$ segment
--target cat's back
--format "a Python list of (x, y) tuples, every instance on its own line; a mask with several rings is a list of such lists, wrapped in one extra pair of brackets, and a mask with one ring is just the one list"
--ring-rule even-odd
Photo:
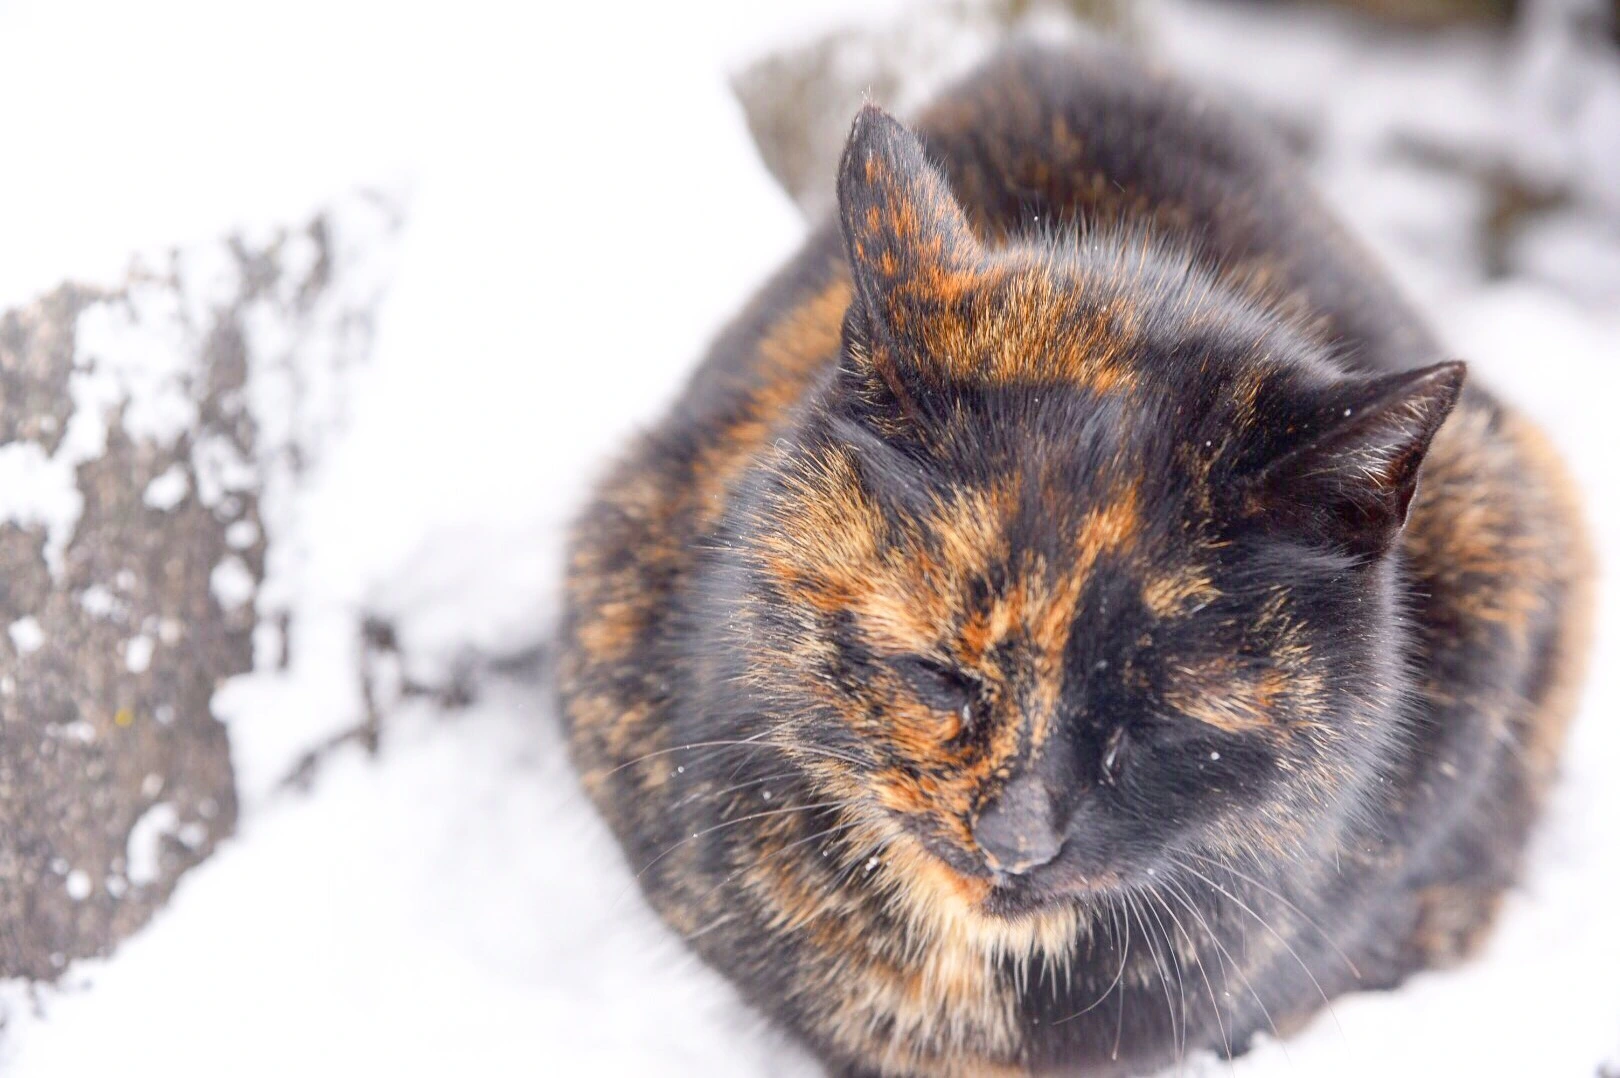
[[(1088, 38), (1063, 44), (1015, 42), (936, 98), (915, 120), (915, 128), (981, 237), (992, 242), (1077, 229), (1112, 238), (1124, 234), (1188, 256), (1236, 292), (1274, 310), (1326, 344), (1347, 366), (1373, 370), (1407, 369), (1440, 359), (1441, 348), (1422, 320), (1358, 243), (1325, 211), (1294, 156), (1274, 131), (1219, 94), (1188, 83), (1110, 43)], [(733, 421), (752, 431), (760, 397), (780, 411), (799, 398), (834, 359), (850, 286), (836, 221), (821, 222), (800, 252), (719, 338), (667, 426), (711, 433)]]
[(1320, 338), (1350, 366), (1371, 370), (1406, 369), (1435, 361), (1440, 350), (1432, 333), (1367, 252), (1327, 211), (1280, 133), (1221, 92), (1185, 81), (1159, 65), (1103, 41), (1088, 39), (1060, 46), (1021, 42), (1009, 47), (929, 107), (917, 121), (918, 132), (980, 230), (992, 237), (1073, 227), (1147, 235), (1187, 253), (1234, 290), (1277, 310)]

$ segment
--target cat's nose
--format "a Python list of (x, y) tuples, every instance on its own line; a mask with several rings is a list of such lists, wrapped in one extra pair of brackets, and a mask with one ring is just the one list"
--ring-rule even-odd
[(1002, 789), (994, 801), (983, 809), (972, 827), (973, 837), (993, 869), (1011, 874), (1020, 874), (1050, 862), (1056, 858), (1063, 844), (1063, 837), (1046, 784), (1034, 775), (1025, 775), (1014, 780)]

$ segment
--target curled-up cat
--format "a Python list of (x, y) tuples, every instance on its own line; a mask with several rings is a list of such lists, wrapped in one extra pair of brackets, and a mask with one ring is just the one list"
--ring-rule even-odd
[(652, 905), (690, 946), (841, 1075), (1139, 1074), (1198, 1051), (1240, 1053), (1257, 1033), (1286, 1036), (1341, 992), (1380, 987), (1466, 954), (1510, 883), (1555, 764), (1580, 677), (1589, 570), (1578, 509), (1561, 464), (1534, 426), (1472, 381), (1309, 190), (1298, 166), (1264, 129), (1204, 93), (1100, 45), (1011, 48), (935, 102), (910, 130), (872, 106), (856, 116), (838, 176), (838, 212), (722, 335), (671, 414), (603, 482), (572, 537), (560, 682), (573, 757)]

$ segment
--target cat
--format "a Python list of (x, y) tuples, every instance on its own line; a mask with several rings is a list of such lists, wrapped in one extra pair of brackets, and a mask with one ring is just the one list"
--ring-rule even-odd
[(1555, 453), (1533, 425), (1474, 383), (1311, 191), (1298, 165), (1258, 121), (1102, 43), (1009, 46), (904, 126), (873, 105), (856, 116), (837, 178), (838, 211), (721, 335), (672, 412), (604, 479), (570, 539), (559, 692), (574, 763), (654, 909), (700, 955), (839, 1075), (1142, 1074), (1201, 1050), (1236, 1056), (1259, 1034), (1286, 1037), (1342, 992), (1384, 987), (1469, 954), (1511, 881), (1554, 768), (1580, 679), (1590, 573), (1577, 500)]

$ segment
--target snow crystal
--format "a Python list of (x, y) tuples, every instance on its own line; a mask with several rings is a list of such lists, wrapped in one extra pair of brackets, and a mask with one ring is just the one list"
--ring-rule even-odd
[[(146, 440), (167, 448), (197, 423), (197, 410), (188, 386), (195, 369), (199, 338), (183, 318), (181, 298), (166, 281), (132, 284), (124, 297), (90, 305), (79, 314), (75, 332), (74, 398), (81, 411), (88, 407), (94, 412), (95, 432), (85, 431), (96, 447), (87, 459), (104, 452), (106, 424), (113, 407), (123, 403), (122, 426), (131, 439)], [(69, 426), (70, 436), (81, 417), (77, 411)]]
[(229, 556), (217, 563), (210, 576), (210, 585), (212, 593), (222, 608), (228, 611), (239, 609), (252, 600), (255, 589), (254, 578), (244, 562), (239, 557)]
[(128, 640), (125, 645), (125, 666), (131, 673), (140, 674), (147, 671), (154, 653), (155, 643), (151, 636), (139, 635)]
[(85, 744), (95, 741), (97, 735), (95, 725), (84, 719), (80, 719), (67, 723), (48, 726), (45, 733), (49, 736), (75, 741)]
[(81, 901), (90, 896), (92, 889), (92, 883), (90, 877), (84, 870), (74, 869), (68, 873), (65, 879), (65, 887), (69, 897), (75, 901)]
[(9, 627), (9, 634), (14, 647), (20, 655), (28, 655), (38, 650), (45, 642), (44, 633), (37, 619), (32, 616), (25, 616), (12, 622)]
[(219, 311), (230, 307), (240, 293), (242, 286), (241, 268), (235, 253), (225, 244), (212, 243), (197, 245), (183, 250), (176, 259), (176, 273), (186, 324), (194, 331), (203, 331), (213, 325)]
[(189, 481), (184, 466), (177, 463), (149, 482), (143, 496), (144, 503), (149, 507), (163, 511), (172, 510), (183, 501), (189, 489)]
[(175, 834), (179, 824), (178, 814), (173, 805), (167, 802), (160, 802), (147, 809), (136, 821), (129, 831), (126, 842), (126, 879), (135, 886), (145, 886), (156, 881), (161, 876), (161, 857), (166, 839)]
[(253, 521), (246, 519), (233, 521), (226, 529), (225, 538), (227, 545), (238, 550), (244, 550), (252, 546), (259, 538), (259, 529)]
[(279, 284), (281, 303), (288, 304), (294, 302), (300, 289), (306, 284), (318, 263), (320, 252), (318, 245), (307, 233), (299, 232), (288, 237), (281, 246), (278, 253), (278, 261), (282, 274)]
[(214, 509), (223, 502), (229, 492), (239, 492), (254, 489), (258, 483), (258, 471), (253, 462), (246, 458), (231, 439), (215, 434), (205, 434), (198, 437), (192, 449), (192, 463), (196, 478), (197, 496), (202, 505)]
[(279, 625), (273, 620), (260, 620), (253, 628), (251, 640), (252, 646), (252, 661), (255, 669), (272, 669), (279, 661), (285, 645), (285, 637)]
[(83, 508), (83, 499), (75, 483), (73, 457), (59, 450), (55, 456), (48, 456), (42, 446), (35, 442), (18, 441), (0, 447), (0, 522), (9, 522), (25, 527), (43, 527), (47, 535), (46, 560), (53, 573), (60, 573), (65, 546)]
[(125, 605), (102, 585), (94, 584), (84, 589), (81, 593), (79, 599), (81, 607), (87, 614), (97, 618), (106, 618), (123, 609)]

